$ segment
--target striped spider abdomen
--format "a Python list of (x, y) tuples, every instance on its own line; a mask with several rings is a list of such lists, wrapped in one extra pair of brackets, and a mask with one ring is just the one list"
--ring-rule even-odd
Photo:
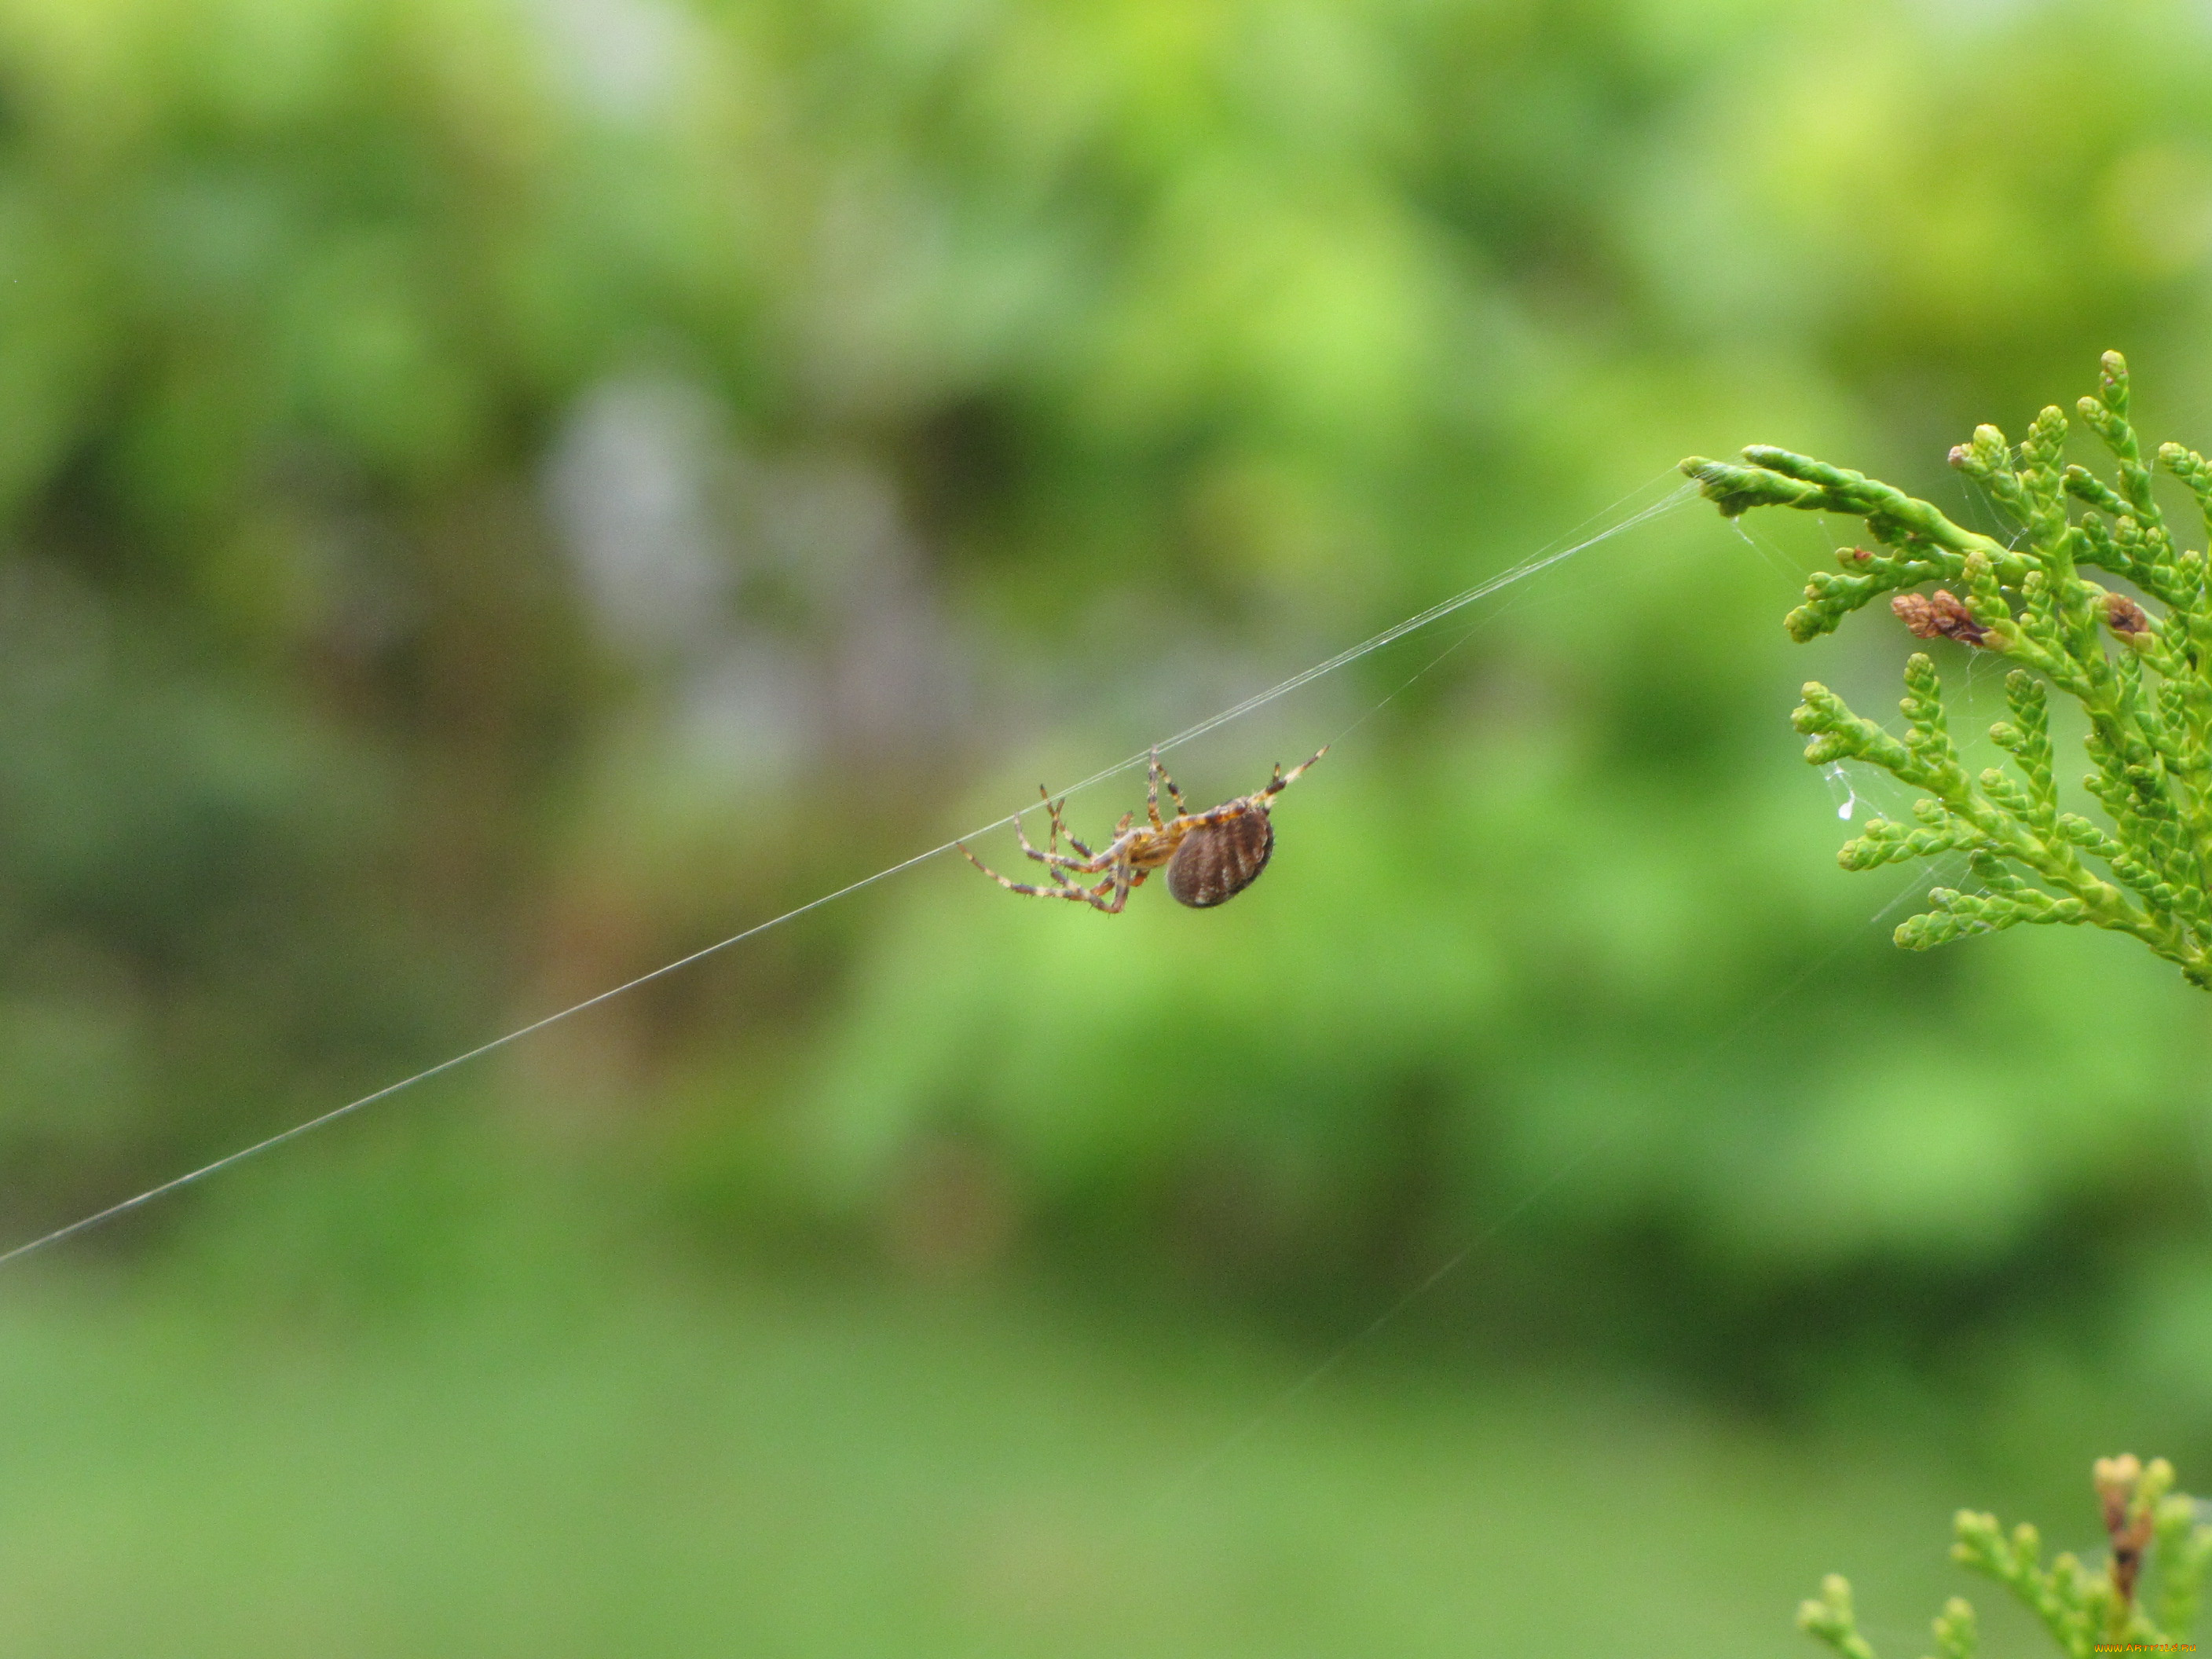
[(1270, 817), (1264, 806), (1253, 806), (1186, 833), (1166, 866), (1166, 880), (1171, 897), (1189, 908), (1208, 908), (1228, 901), (1253, 883), (1266, 867), (1273, 848), (1273, 833)]

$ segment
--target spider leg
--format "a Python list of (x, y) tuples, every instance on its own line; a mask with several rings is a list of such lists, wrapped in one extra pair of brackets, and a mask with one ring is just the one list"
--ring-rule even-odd
[(1063, 815), (1065, 798), (1057, 803), (1052, 802), (1048, 795), (1045, 803), (1053, 822), (1055, 836), (1064, 836), (1069, 845), (1088, 860), (1097, 856), (1089, 847), (1074, 835), (1066, 824)]
[[(1027, 841), (1020, 816), (1017, 815), (1013, 820), (1018, 836), (1027, 857), (1053, 867), (1054, 860), (1058, 855), (1058, 836), (1056, 827), (1048, 840), (1047, 851), (1040, 852)], [(1041, 784), (1039, 790), (1049, 811), (1050, 805), (1048, 794)]]
[[(1111, 877), (1091, 892), (1089, 898), (1094, 907), (1107, 914), (1119, 914), (1123, 910), (1133, 885), (1131, 866), (1125, 860), (1117, 864)], [(1110, 900), (1102, 900), (1101, 896), (1110, 890)]]
[(1154, 746), (1150, 754), (1148, 771), (1147, 813), (1152, 828), (1157, 830), (1164, 828), (1158, 805), (1161, 781), (1164, 775), (1159, 762), (1158, 747)]
[[(1089, 851), (1068, 832), (1060, 813), (1064, 802), (1054, 803), (1043, 786), (1040, 785), (1041, 801), (1047, 810), (1051, 825), (1046, 853), (1039, 854), (1030, 848), (1029, 855), (1057, 868), (1061, 856), (1059, 853), (1059, 843), (1063, 836), (1085, 856), (1089, 856)], [(1018, 828), (1021, 820), (1018, 815), (1015, 821)]]
[(983, 865), (963, 843), (958, 848), (977, 869), (1011, 891), (1029, 896), (1050, 896), (1079, 901), (1087, 900), (1091, 896), (1087, 890), (1065, 883), (1052, 887), (1017, 883)]
[(1056, 874), (1063, 874), (1071, 869), (1088, 872), (1095, 866), (1086, 848), (1080, 848), (1086, 855), (1083, 861), (1057, 851), (1057, 831), (1048, 843), (1053, 850), (1041, 851), (1028, 841), (1020, 818), (1018, 815), (1013, 820), (1018, 839), (1026, 855), (1036, 861), (1044, 864)]
[(1163, 767), (1158, 769), (1158, 781), (1164, 787), (1176, 809), (1177, 816), (1187, 816), (1188, 811), (1182, 794), (1172, 778)]
[(1037, 849), (1021, 834), (1018, 825), (1018, 838), (1026, 856), (1032, 860), (1046, 866), (1050, 872), (1056, 876), (1061, 874), (1065, 868), (1078, 862), (1066, 854)]
[(1270, 798), (1297, 781), (1307, 769), (1326, 754), (1330, 745), (1325, 745), (1285, 775), (1278, 762), (1275, 766), (1273, 777), (1260, 793)]

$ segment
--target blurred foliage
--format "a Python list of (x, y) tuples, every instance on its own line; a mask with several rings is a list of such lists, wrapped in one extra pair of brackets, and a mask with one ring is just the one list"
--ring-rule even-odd
[(1223, 1460), (1201, 1453), (1307, 1367), (1218, 1325), (1084, 1317), (1061, 1297), (919, 1297), (902, 1287), (687, 1282), (677, 1273), (577, 1297), (549, 1283), (548, 1256), (591, 1279), (592, 1261), (555, 1242), (515, 1259), (518, 1282), (471, 1296), (452, 1319), (278, 1330), (173, 1293), (10, 1298), (0, 1318), (0, 1415), (10, 1426), (0, 1511), (0, 1641), (43, 1659), (104, 1659), (118, 1653), (287, 1659), (298, 1656), (680, 1656), (731, 1650), (847, 1659), (1150, 1654), (1222, 1659), (1370, 1650), (1438, 1659), (1498, 1644), (1548, 1657), (1625, 1644), (1659, 1659), (1771, 1656), (1808, 1562), (1849, 1559), (1872, 1605), (1917, 1606), (1942, 1592), (1941, 1514), (1976, 1484), (1888, 1444), (1786, 1444), (1617, 1379), (1474, 1383), (1356, 1363)]
[[(1938, 493), (1950, 434), (2039, 404), (2104, 343), (2134, 352), (2160, 430), (2212, 430), (2212, 23), (2188, 6), (1576, 3), (546, 0), (3, 0), (0, 11), (0, 1215), (25, 1234), (955, 835), (1515, 560), (1661, 474), (1683, 451), (1778, 437)], [(2115, 941), (2055, 937), (1899, 960), (1833, 863), (1784, 722), (1799, 665), (1771, 616), (1811, 556), (1677, 518), (1510, 592), (1493, 617), (1286, 799), (1267, 880), (1220, 915), (1139, 905), (1117, 922), (1012, 898), (947, 860), (534, 1039), (496, 1079), (516, 1139), (574, 1147), (608, 1188), (708, 1236), (791, 1237), (824, 1223), (945, 1272), (1031, 1249), (1113, 1274), (1171, 1270), (1237, 1296), (1370, 1310), (1472, 1238), (1491, 1240), (1434, 1302), (1492, 1343), (1574, 1344), (1670, 1362), (1770, 1396), (1865, 1368), (1972, 1376), (2007, 1341), (2098, 1352), (2195, 1412), (2212, 1332), (2203, 1212), (2201, 1016)], [(1367, 710), (1448, 642), (1415, 639), (1178, 760), (1194, 797), (1240, 793)], [(1818, 672), (1855, 693), (1889, 651), (1826, 641)], [(1080, 830), (1134, 804), (1104, 789), (1073, 805)]]

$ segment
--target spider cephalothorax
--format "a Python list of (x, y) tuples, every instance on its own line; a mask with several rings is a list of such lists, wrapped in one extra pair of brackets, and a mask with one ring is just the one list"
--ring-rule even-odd
[[(1060, 813), (1065, 802), (1054, 802), (1042, 789), (1051, 828), (1047, 850), (1030, 844), (1018, 817), (1013, 825), (1027, 857), (1045, 866), (1055, 880), (1048, 885), (1019, 884), (982, 865), (963, 844), (960, 849), (977, 868), (1014, 892), (1083, 902), (1109, 914), (1122, 911), (1130, 892), (1164, 866), (1171, 897), (1191, 908), (1212, 908), (1237, 895), (1259, 877), (1271, 856), (1273, 838), (1270, 813), (1273, 799), (1328, 751), (1326, 746), (1286, 775), (1278, 763), (1271, 781), (1261, 790), (1199, 813), (1189, 812), (1176, 784), (1161, 768), (1156, 750), (1150, 760), (1146, 825), (1136, 824), (1133, 812), (1121, 818), (1112, 843), (1096, 854), (1069, 831)], [(1163, 821), (1158, 796), (1164, 785), (1176, 809), (1175, 817)], [(1075, 878), (1105, 873), (1105, 880), (1086, 887)], [(1073, 852), (1059, 851), (1063, 836)]]

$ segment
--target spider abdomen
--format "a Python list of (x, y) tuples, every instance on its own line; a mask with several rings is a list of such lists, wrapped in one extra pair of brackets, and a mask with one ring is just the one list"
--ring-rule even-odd
[(1265, 810), (1249, 808), (1212, 824), (1194, 829), (1185, 836), (1167, 865), (1166, 878), (1171, 897), (1188, 908), (1208, 908), (1223, 902), (1247, 888), (1265, 869), (1273, 848), (1271, 820)]

